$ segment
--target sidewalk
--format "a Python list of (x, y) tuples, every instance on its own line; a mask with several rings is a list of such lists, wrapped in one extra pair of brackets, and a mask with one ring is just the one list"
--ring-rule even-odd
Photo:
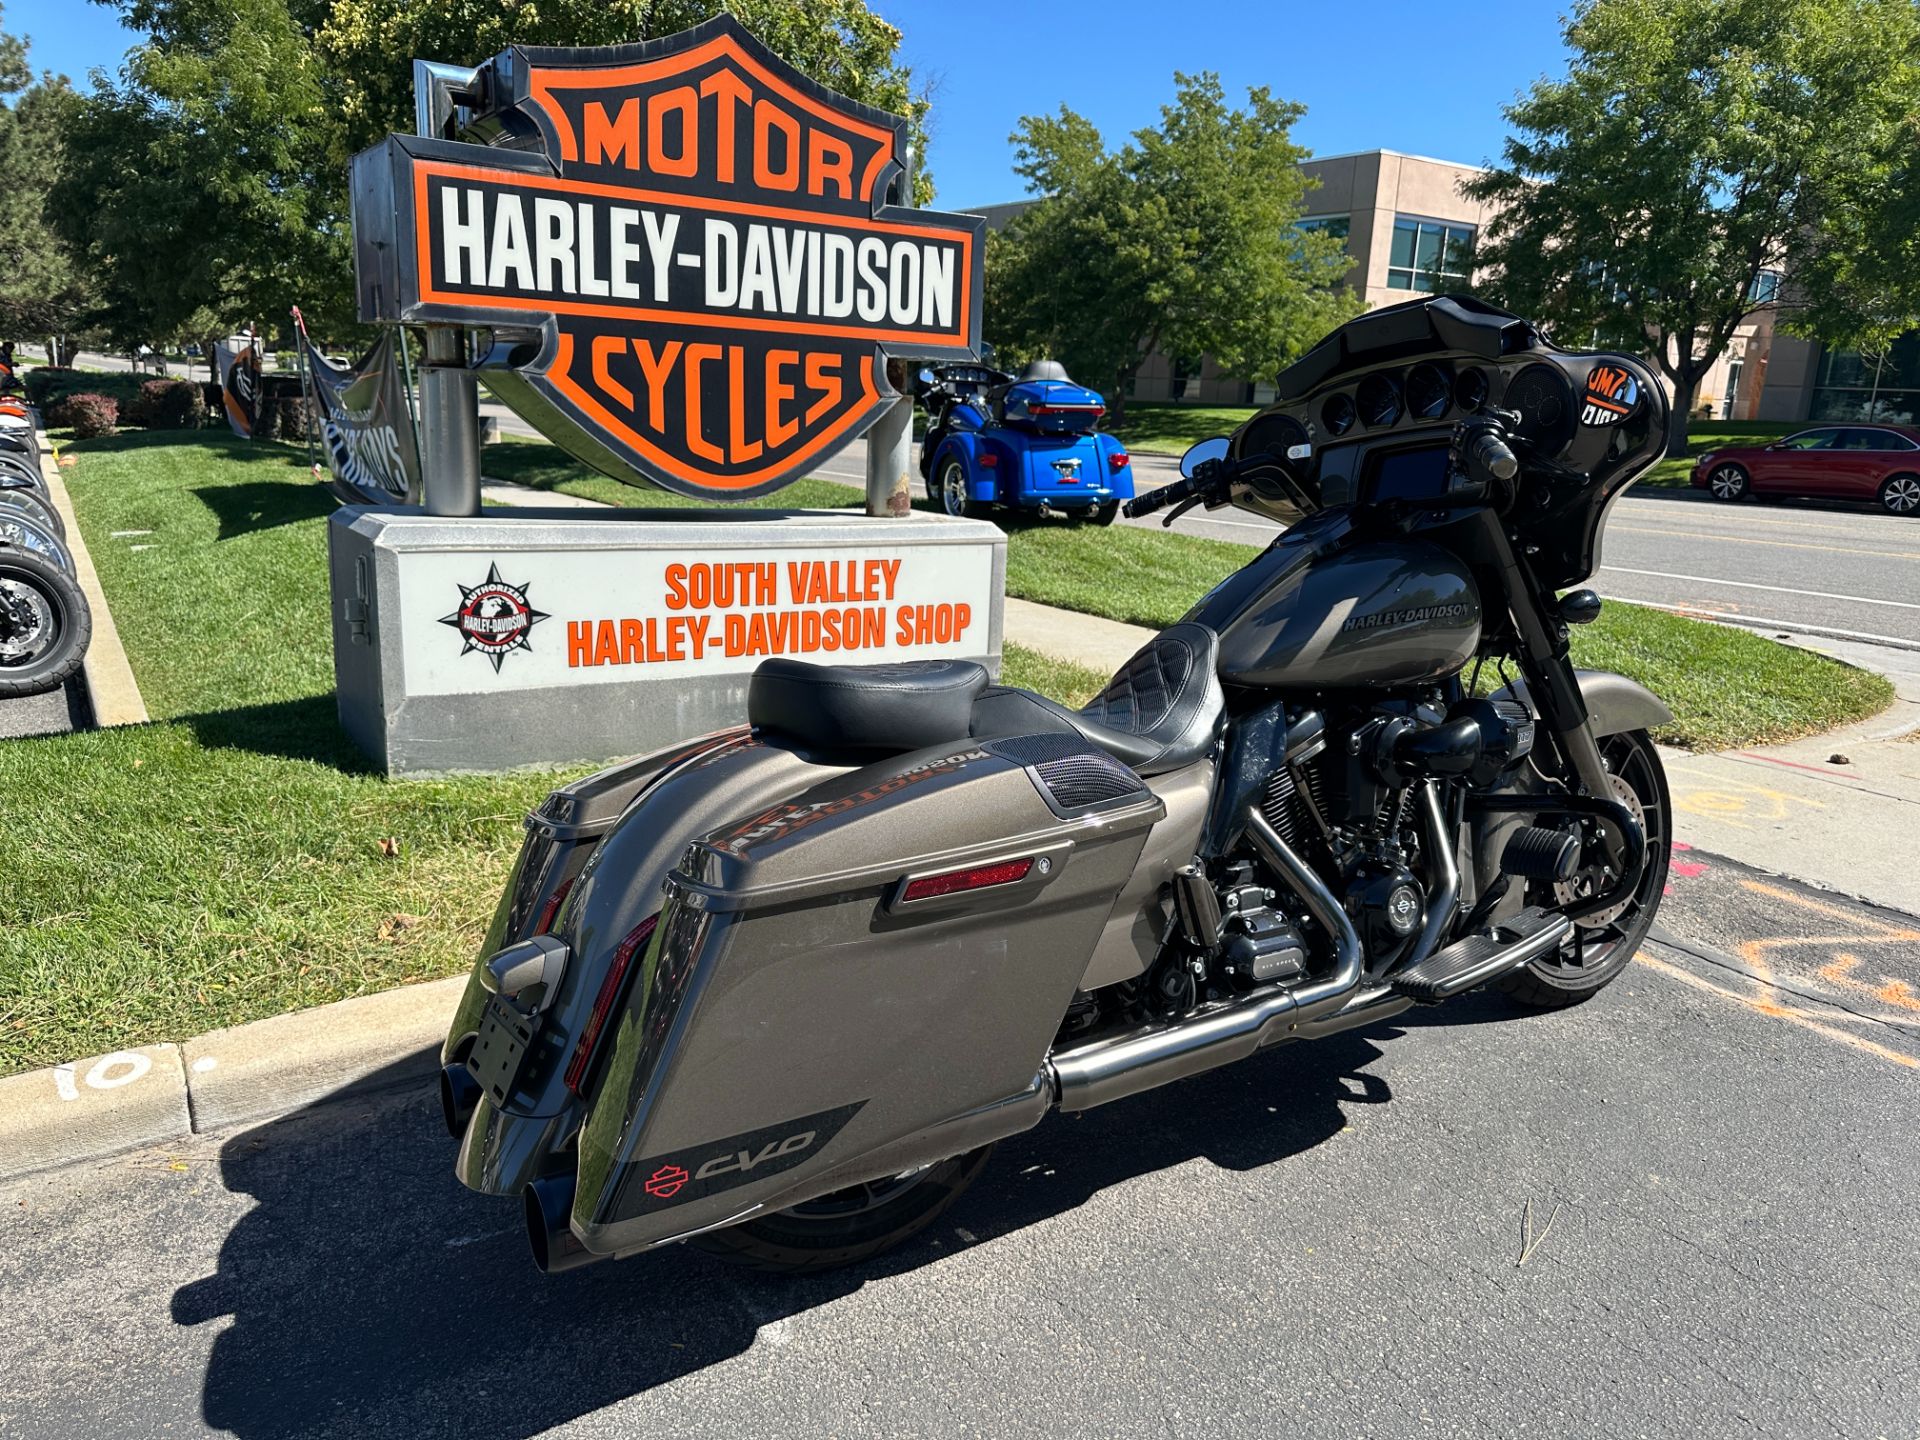
[(1920, 871), (1910, 839), (1920, 833), (1920, 654), (1846, 641), (1794, 637), (1787, 641), (1889, 677), (1897, 695), (1892, 708), (1853, 727), (1778, 746), (1704, 754), (1665, 749), (1678, 840), (1693, 846), (1910, 913), (1920, 913)]

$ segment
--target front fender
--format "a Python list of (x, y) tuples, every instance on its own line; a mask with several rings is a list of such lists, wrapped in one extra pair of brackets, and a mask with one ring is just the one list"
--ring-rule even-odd
[[(1597, 738), (1657, 727), (1672, 722), (1674, 714), (1659, 697), (1636, 681), (1617, 673), (1593, 670), (1576, 670), (1576, 676), (1594, 734)], [(1504, 698), (1517, 698), (1534, 711), (1522, 677), (1495, 693)]]

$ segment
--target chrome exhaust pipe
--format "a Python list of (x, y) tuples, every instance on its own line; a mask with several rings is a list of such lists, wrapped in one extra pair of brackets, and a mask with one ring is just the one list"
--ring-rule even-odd
[(540, 1179), (527, 1186), (523, 1193), (524, 1212), (534, 1261), (541, 1273), (552, 1274), (580, 1268), (608, 1257), (587, 1250), (570, 1228), (570, 1217), (575, 1195), (576, 1177), (570, 1173)]
[(1231, 1063), (1340, 1009), (1360, 987), (1365, 952), (1349, 917), (1315, 872), (1288, 847), (1256, 808), (1249, 807), (1245, 830), (1261, 857), (1283, 877), (1335, 941), (1336, 962), (1332, 974), (1313, 984), (1254, 993), (1208, 1015), (1062, 1053), (1050, 1062), (1058, 1107), (1069, 1112), (1089, 1109)]

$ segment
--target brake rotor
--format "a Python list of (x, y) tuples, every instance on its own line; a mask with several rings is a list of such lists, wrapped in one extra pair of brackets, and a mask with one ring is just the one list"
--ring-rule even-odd
[[(1563, 907), (1576, 904), (1595, 895), (1614, 883), (1612, 879), (1602, 876), (1600, 867), (1586, 867), (1570, 880), (1557, 883), (1554, 891), (1556, 904)], [(1630, 812), (1635, 822), (1645, 835), (1645, 812), (1640, 798), (1629, 783), (1618, 774), (1610, 773), (1609, 778), (1615, 796)], [(1635, 900), (1635, 893), (1629, 893), (1626, 897), (1613, 905), (1583, 917), (1576, 923), (1583, 928), (1602, 928), (1615, 922)]]
[(10, 579), (0, 580), (0, 665), (17, 666), (36, 660), (51, 644), (55, 627), (54, 610), (46, 596), (32, 584)]

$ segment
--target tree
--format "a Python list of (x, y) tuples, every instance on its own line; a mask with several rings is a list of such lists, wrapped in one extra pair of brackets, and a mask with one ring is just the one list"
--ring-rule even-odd
[(46, 74), (35, 80), (28, 62), (28, 45), (23, 39), (0, 32), (0, 97), (19, 97), (10, 105), (0, 104), (0, 278), (0, 335), (60, 338), (76, 327), (88, 303), (86, 288), (48, 225), (45, 214), (46, 199), (62, 164), (62, 132), (77, 100), (65, 77)]
[(1297, 229), (1311, 183), (1297, 167), (1307, 154), (1289, 135), (1304, 109), (1252, 88), (1245, 109), (1230, 108), (1216, 74), (1176, 75), (1176, 97), (1156, 128), (1141, 129), (1119, 151), (1109, 151), (1092, 123), (1063, 106), (1058, 115), (1025, 117), (1014, 135), (1018, 171), (1042, 198), (991, 239), (987, 253), (990, 336), (1013, 356), (1052, 355), (1106, 390), (1116, 415), (1123, 414), (1126, 393), (1143, 360), (1158, 348), (1181, 354), (1211, 354), (1225, 371), (1250, 378), (1271, 377), (1306, 346), (1360, 309), (1360, 298), (1338, 283), (1351, 264), (1339, 239)]
[[(478, 63), (512, 44), (595, 45), (668, 34), (719, 11), (723, 0), (544, 0), (538, 5), (475, 4), (472, 0), (98, 0), (119, 7), (127, 24), (149, 36), (118, 78), (99, 76), (67, 129), (68, 164), (50, 210), (59, 235), (100, 288), (99, 320), (122, 344), (186, 333), (209, 314), (223, 317), (222, 331), (252, 320), (282, 325), (291, 304), (300, 303), (316, 333), (344, 335), (355, 329), (347, 184), (350, 156), (390, 131), (412, 131), (412, 59)], [(896, 55), (900, 35), (855, 0), (741, 0), (730, 7), (772, 48), (815, 78), (868, 103), (909, 113), (917, 130), (925, 111)]]
[[(1668, 454), (1685, 452), (1686, 419), (1700, 382), (1747, 318), (1768, 301), (1762, 271), (1787, 272), (1790, 323), (1840, 333), (1863, 298), (1841, 281), (1862, 276), (1890, 192), (1872, 183), (1895, 172), (1920, 69), (1920, 28), (1913, 0), (1579, 0), (1564, 31), (1573, 59), (1565, 79), (1540, 81), (1505, 114), (1515, 130), (1501, 163), (1464, 189), (1497, 207), (1478, 255), (1498, 299), (1559, 329), (1573, 340), (1647, 350), (1671, 383), (1674, 403)], [(1791, 297), (1820, 276), (1831, 277), (1819, 296), (1795, 304)]]

